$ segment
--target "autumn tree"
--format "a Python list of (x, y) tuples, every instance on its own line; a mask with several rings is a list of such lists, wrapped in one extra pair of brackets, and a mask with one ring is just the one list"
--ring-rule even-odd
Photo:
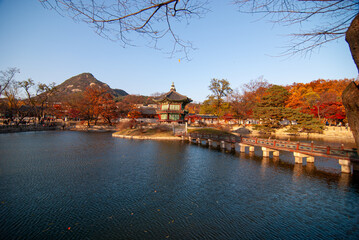
[(218, 116), (222, 116), (224, 114), (224, 110), (229, 108), (229, 103), (224, 103), (224, 98), (226, 97), (233, 91), (231, 87), (230, 88), (230, 83), (226, 80), (225, 79), (221, 79), (221, 80), (213, 78), (210, 83), (209, 88), (209, 89), (212, 93), (213, 94), (209, 95), (207, 100), (205, 101), (208, 101), (208, 105), (212, 105), (213, 109), (213, 113)]
[(236, 89), (232, 92), (231, 97), (231, 106), (232, 112), (235, 117), (239, 119), (246, 119), (246, 114), (248, 111), (246, 108), (246, 104), (244, 100), (244, 98), (241, 92), (237, 89)]
[(118, 107), (112, 95), (108, 93), (106, 89), (101, 87), (97, 85), (88, 86), (83, 93), (78, 93), (74, 95), (70, 98), (68, 102), (64, 103), (62, 107), (60, 108), (60, 112), (66, 111), (71, 118), (76, 119), (82, 119), (87, 121), (87, 124), (90, 128), (92, 120), (95, 126), (101, 117), (108, 125), (112, 125), (114, 120), (116, 120), (120, 115)]
[(78, 92), (74, 94), (73, 94), (64, 102), (62, 102), (61, 106), (58, 106), (59, 116), (63, 115), (64, 118), (66, 116), (72, 119), (78, 120), (81, 119), (85, 119), (87, 115), (87, 106), (86, 106), (83, 93)]
[(134, 106), (133, 106), (129, 112), (128, 115), (129, 118), (133, 119), (133, 120), (141, 117), (141, 113), (139, 109)]
[(100, 114), (105, 121), (106, 122), (110, 125), (112, 125), (114, 120), (118, 119), (120, 115), (116, 104), (113, 98), (110, 93), (105, 93), (102, 97), (100, 103)]
[(19, 86), (24, 90), (27, 98), (27, 102), (31, 107), (34, 114), (37, 119), (40, 120), (40, 118), (44, 117), (45, 113), (44, 112), (47, 107), (46, 103), (55, 92), (56, 90), (55, 83), (48, 84), (40, 83), (36, 84), (30, 77), (28, 80), (26, 80), (19, 82)]
[(83, 94), (83, 106), (84, 107), (80, 108), (83, 115), (87, 121), (89, 127), (91, 121), (94, 120), (94, 124), (96, 125), (99, 117), (101, 113), (103, 100), (104, 96), (107, 92), (106, 89), (100, 87), (96, 85), (91, 86), (87, 87)]
[(129, 112), (137, 105), (139, 104), (146, 105), (154, 103), (152, 99), (154, 99), (152, 97), (139, 95), (128, 95), (120, 97), (119, 97), (115, 99), (116, 101), (117, 109), (121, 117), (127, 117)]
[(237, 89), (231, 95), (231, 100), (232, 110), (234, 114), (240, 118), (245, 119), (251, 118), (253, 115), (253, 110), (260, 102), (262, 97), (270, 86), (267, 80), (262, 76), (254, 79), (247, 83), (242, 86), (241, 91)]
[(216, 115), (216, 106), (213, 97), (209, 97), (201, 103), (200, 110), (199, 114), (205, 114)]
[(191, 103), (187, 104), (185, 108), (188, 112), (190, 114), (198, 114), (200, 113), (201, 105), (202, 104), (196, 103)]
[(124, 117), (124, 118), (128, 116), (129, 111), (131, 111), (133, 105), (129, 103), (124, 101), (119, 101), (121, 102), (117, 102), (116, 104), (120, 117)]
[(300, 112), (313, 115), (324, 121), (328, 120), (331, 121), (340, 122), (345, 119), (345, 112), (344, 107), (342, 103), (341, 95), (346, 86), (354, 79), (330, 80), (319, 79), (306, 83), (296, 83), (289, 86), (290, 95), (286, 103), (286, 108), (298, 109)]
[[(334, 1), (319, 1), (315, 0), (301, 1), (273, 0), (255, 1), (257, 0), (237, 0), (236, 3), (240, 7), (241, 11), (246, 12), (258, 13), (265, 16), (270, 15), (275, 18), (275, 22), (287, 25), (296, 24), (302, 27), (305, 23), (317, 20), (324, 21), (320, 24), (313, 24), (310, 26), (316, 26), (312, 29), (305, 29), (298, 33), (293, 34), (292, 44), (286, 54), (307, 53), (320, 46), (328, 42), (336, 40), (344, 37), (349, 46), (351, 54), (359, 73), (359, 2), (356, 0)], [(355, 139), (359, 155), (359, 86), (353, 81), (347, 86), (342, 95), (343, 103), (346, 109), (347, 118)]]

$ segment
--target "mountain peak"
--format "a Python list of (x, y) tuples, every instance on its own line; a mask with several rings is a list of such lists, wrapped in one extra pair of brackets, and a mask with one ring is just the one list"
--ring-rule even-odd
[(110, 88), (110, 86), (98, 80), (90, 73), (82, 73), (68, 79), (59, 85), (57, 86), (58, 94), (65, 98), (68, 96), (78, 92), (83, 92), (89, 87), (94, 85), (98, 85), (99, 87), (104, 88), (114, 97), (125, 96), (129, 94), (123, 90), (119, 89), (114, 89)]

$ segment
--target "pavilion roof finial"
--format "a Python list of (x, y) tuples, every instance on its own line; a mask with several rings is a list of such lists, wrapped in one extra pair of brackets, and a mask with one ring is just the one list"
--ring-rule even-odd
[(176, 89), (173, 81), (170, 89), (172, 91), (176, 91)]

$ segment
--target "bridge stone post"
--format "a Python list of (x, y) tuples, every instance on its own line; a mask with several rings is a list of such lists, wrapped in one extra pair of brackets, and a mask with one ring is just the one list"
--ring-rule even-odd
[(275, 151), (274, 149), (273, 153), (273, 157), (279, 157), (279, 151)]
[(201, 143), (201, 139), (199, 138), (197, 138), (196, 141), (197, 144), (200, 144)]
[(314, 157), (309, 155), (304, 154), (296, 152), (294, 152), (295, 162), (296, 163), (301, 163), (303, 162), (303, 158), (306, 158), (308, 164), (309, 163), (314, 163)]
[(226, 148), (225, 143), (226, 142), (222, 141), (220, 143), (220, 147), (221, 149), (225, 149)]
[(210, 139), (208, 139), (207, 142), (208, 142), (208, 146), (211, 147), (212, 147), (212, 142), (214, 142)]
[(300, 163), (300, 165), (303, 161), (303, 156), (301, 156), (301, 154), (297, 152), (294, 152), (293, 154), (295, 158), (295, 163)]
[(240, 146), (240, 150), (241, 152), (245, 152), (245, 148), (248, 147), (249, 148), (249, 152), (254, 152), (254, 146), (249, 145), (241, 143), (238, 145)]
[(265, 147), (262, 147), (263, 155), (263, 157), (269, 157), (270, 152), (273, 152), (273, 157), (279, 157), (279, 151)]
[(270, 151), (268, 148), (264, 147), (262, 147), (263, 155), (263, 157), (269, 157)]
[(306, 159), (307, 163), (314, 163), (314, 157), (312, 156), (308, 156)]
[(241, 152), (243, 152), (244, 154), (246, 146), (247, 145), (239, 143), (240, 151)]
[(192, 137), (190, 136), (188, 137), (189, 143), (192, 143)]
[(340, 159), (339, 158), (339, 163), (341, 166), (341, 172), (344, 173), (351, 173), (351, 170), (352, 164), (350, 160)]

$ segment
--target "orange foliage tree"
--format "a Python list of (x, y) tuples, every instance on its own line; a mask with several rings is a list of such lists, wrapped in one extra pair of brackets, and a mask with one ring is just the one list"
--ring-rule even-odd
[(247, 119), (253, 117), (253, 109), (260, 103), (261, 99), (266, 93), (267, 89), (271, 86), (262, 76), (258, 78), (250, 81), (248, 84), (244, 84), (242, 88), (242, 93), (237, 89), (232, 93), (231, 98), (231, 104), (232, 114), (238, 118), (243, 119)]
[(113, 120), (119, 118), (119, 112), (116, 104), (114, 100), (112, 95), (107, 92), (107, 90), (96, 85), (94, 85), (86, 88), (86, 89), (83, 93), (79, 93), (75, 95), (65, 103), (62, 103), (58, 110), (60, 112), (73, 119), (77, 120), (82, 119), (87, 121), (89, 127), (92, 120), (96, 126), (99, 119), (101, 118), (110, 125), (113, 123)]
[(341, 95), (346, 86), (354, 79), (332, 80), (327, 80), (319, 79), (308, 83), (295, 83), (290, 86), (289, 87), (290, 96), (286, 103), (287, 108), (297, 109), (304, 113), (312, 114), (321, 119), (325, 121), (329, 121), (340, 122), (345, 119), (345, 112), (344, 108), (342, 104)]

